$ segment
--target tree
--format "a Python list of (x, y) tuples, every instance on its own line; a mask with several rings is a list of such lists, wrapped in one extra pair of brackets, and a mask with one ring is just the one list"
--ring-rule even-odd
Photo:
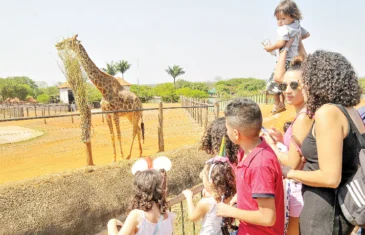
[(141, 85), (131, 85), (130, 90), (134, 93), (144, 102), (152, 98), (153, 94), (153, 88), (151, 86)]
[(102, 97), (101, 93), (100, 92), (93, 84), (89, 83), (88, 82), (86, 86), (87, 101), (90, 103), (96, 102), (100, 102)]
[(132, 65), (127, 63), (129, 62), (123, 60), (121, 61), (119, 61), (115, 66), (116, 73), (117, 72), (121, 72), (122, 74), (122, 78), (124, 78), (124, 74), (131, 66)]
[(162, 84), (158, 84), (153, 90), (153, 93), (162, 98), (162, 101), (167, 102), (174, 102), (178, 100), (178, 96), (175, 93), (175, 89), (173, 84), (171, 83), (166, 83)]
[(173, 67), (168, 66), (168, 70), (167, 68), (166, 71), (169, 75), (173, 77), (174, 85), (175, 88), (175, 81), (176, 77), (180, 76), (181, 75), (185, 74), (185, 71), (183, 71), (183, 68), (182, 68), (177, 65), (173, 65)]
[(17, 97), (21, 100), (25, 100), (28, 95), (34, 96), (34, 89), (38, 89), (37, 88), (33, 81), (30, 79), (26, 77), (10, 77), (5, 79), (0, 79), (0, 95), (2, 98), (4, 100), (8, 98), (13, 98)]
[(113, 61), (109, 64), (110, 63), (106, 63), (106, 68), (102, 68), (103, 71), (112, 76), (113, 76), (117, 73), (114, 62)]

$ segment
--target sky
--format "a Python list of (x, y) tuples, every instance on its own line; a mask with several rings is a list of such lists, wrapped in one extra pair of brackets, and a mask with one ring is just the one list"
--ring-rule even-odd
[[(91, 58), (98, 67), (106, 67), (106, 62), (126, 60), (133, 66), (124, 74), (125, 79), (132, 84), (151, 84), (172, 82), (172, 78), (166, 73), (167, 67), (176, 64), (184, 69), (185, 74), (177, 78), (192, 81), (213, 81), (218, 77), (225, 79), (244, 77), (253, 77), (263, 79), (268, 79), (275, 65), (275, 57), (264, 51), (261, 42), (265, 39), (269, 39), (273, 42), (276, 38), (276, 20), (273, 13), (279, 0), (163, 0), (64, 0), (60, 1), (50, 0), (0, 0), (0, 77), (17, 76), (27, 76), (36, 81), (46, 81), (50, 86), (67, 80), (59, 67), (61, 63), (54, 44), (76, 34)], [(346, 56), (353, 65), (359, 76), (365, 76), (365, 43), (363, 43), (365, 36), (364, 0), (296, 0), (304, 18), (300, 24), (311, 33), (311, 37), (303, 41), (308, 53), (321, 49), (339, 52)]]

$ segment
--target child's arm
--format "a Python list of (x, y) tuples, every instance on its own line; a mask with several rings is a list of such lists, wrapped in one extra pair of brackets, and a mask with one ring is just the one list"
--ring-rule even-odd
[[(280, 210), (279, 208), (275, 208), (275, 192), (277, 183), (282, 184), (282, 180), (281, 173), (274, 168), (270, 166), (260, 166), (246, 170), (247, 178), (250, 178), (251, 193), (251, 197), (255, 199), (258, 206), (258, 210), (247, 210), (237, 209), (230, 206), (219, 203), (217, 209), (217, 215), (225, 217), (232, 217), (248, 223), (263, 226), (274, 226), (276, 219), (276, 210)], [(267, 164), (272, 164), (275, 162), (271, 162)], [(240, 201), (240, 198), (237, 199)]]
[[(138, 219), (140, 215), (141, 217), (140, 211), (136, 209), (133, 209), (129, 214), (126, 220), (118, 234), (119, 235), (131, 235), (135, 234), (135, 230), (138, 225)], [(107, 233), (110, 234), (114, 234), (112, 233)]]
[(272, 52), (273, 51), (281, 48), (284, 47), (287, 41), (283, 40), (280, 40), (276, 41), (276, 43), (272, 45), (268, 45), (263, 48), (268, 52)]
[(123, 223), (120, 221), (116, 219), (113, 219), (109, 220), (109, 221), (107, 225), (108, 233), (110, 235), (117, 235), (118, 233), (118, 226), (123, 226)]
[(217, 216), (228, 217), (232, 217), (238, 219), (247, 223), (263, 226), (274, 226), (276, 219), (275, 198), (257, 198), (256, 200), (258, 204), (259, 209), (255, 211), (247, 210), (242, 210), (228, 205), (223, 203), (219, 203), (217, 209)]
[(310, 34), (305, 28), (301, 27), (301, 36), (302, 34), (301, 39), (303, 40), (309, 37), (310, 35)]
[(185, 190), (182, 192), (186, 198), (187, 203), (188, 219), (194, 222), (196, 222), (200, 220), (209, 210), (209, 204), (204, 202), (201, 199), (198, 203), (196, 208), (194, 208), (193, 199), (192, 200), (193, 194), (191, 190)]

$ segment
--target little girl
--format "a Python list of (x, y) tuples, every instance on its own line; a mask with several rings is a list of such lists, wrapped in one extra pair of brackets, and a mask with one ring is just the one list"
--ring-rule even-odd
[[(272, 52), (276, 50), (280, 50), (279, 53), (284, 50), (287, 51), (285, 67), (287, 70), (289, 67), (290, 61), (299, 54), (298, 51), (301, 40), (309, 37), (310, 35), (308, 31), (301, 27), (300, 22), (302, 18), (301, 12), (294, 1), (290, 0), (282, 0), (276, 8), (274, 12), (274, 16), (276, 17), (278, 26), (277, 33), (277, 40), (274, 44), (270, 45), (266, 45), (264, 49), (268, 52)], [(274, 108), (271, 113), (275, 114), (284, 111), (285, 111), (284, 98), (276, 80), (278, 80), (280, 76), (273, 72), (270, 77), (266, 87), (267, 93), (274, 96)], [(290, 38), (294, 39), (290, 47), (285, 49), (285, 43), (291, 39)], [(280, 97), (283, 97), (281, 102)]]
[[(168, 206), (166, 200), (166, 171), (163, 169), (159, 170), (153, 169), (146, 169), (148, 170), (138, 171), (135, 173), (134, 186), (134, 195), (132, 200), (129, 214), (124, 224), (118, 220), (113, 219), (108, 222), (108, 234), (128, 235), (132, 235), (136, 234), (141, 235), (171, 235), (173, 232), (173, 220), (175, 215), (167, 210)], [(122, 227), (118, 234), (117, 226), (122, 226)]]
[(236, 193), (235, 176), (230, 164), (228, 158), (219, 156), (209, 160), (200, 174), (200, 178), (202, 179), (204, 187), (204, 196), (198, 203), (196, 207), (194, 207), (192, 196), (194, 196), (190, 190), (185, 190), (182, 192), (186, 198), (187, 202), (189, 220), (194, 222), (199, 221), (202, 217), (202, 225), (200, 235), (222, 235), (221, 229), (222, 217), (216, 217), (216, 208), (217, 202), (223, 201), (228, 204), (230, 200)]

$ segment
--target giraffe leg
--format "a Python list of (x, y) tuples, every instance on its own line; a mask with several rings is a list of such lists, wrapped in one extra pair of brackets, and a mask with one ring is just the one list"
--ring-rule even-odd
[(142, 151), (141, 136), (141, 130), (140, 126), (138, 126), (139, 121), (139, 117), (136, 122), (137, 130), (137, 134), (139, 146), (140, 153), (140, 157), (142, 156), (142, 152), (144, 151)]
[(116, 128), (117, 134), (117, 138), (119, 142), (121, 154), (121, 158), (125, 157), (124, 156), (122, 148), (121, 137), (121, 133), (119, 120), (119, 116), (116, 112), (114, 115), (114, 120)]
[(108, 127), (109, 125), (109, 128), (111, 136), (112, 143), (114, 156), (113, 162), (116, 162), (116, 155), (115, 142), (115, 138), (113, 128), (112, 119), (110, 114), (107, 114), (106, 116)]
[(130, 149), (129, 154), (127, 157), (127, 159), (130, 159), (133, 146), (135, 137), (137, 133), (138, 122), (136, 122), (137, 119), (135, 113), (134, 113), (130, 115), (128, 115), (129, 122), (130, 121), (132, 123), (133, 127), (132, 141)]

